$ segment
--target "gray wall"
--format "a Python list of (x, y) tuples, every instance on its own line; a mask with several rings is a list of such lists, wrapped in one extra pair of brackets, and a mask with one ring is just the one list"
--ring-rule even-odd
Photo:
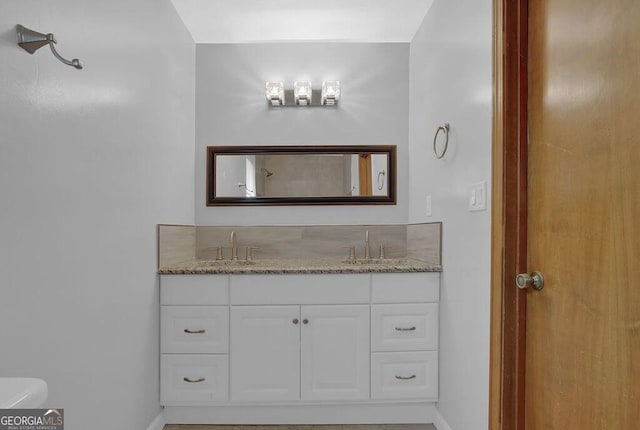
[[(410, 163), (411, 167), (409, 222), (443, 221), (443, 267), (440, 310), (440, 398), (438, 409), (453, 430), (486, 429), (488, 420), (490, 270), (490, 211), (468, 212), (468, 185), (485, 180), (490, 190), (491, 172), (492, 55), (492, 2), (488, 0), (435, 0), (411, 45)], [(433, 159), (432, 144), (436, 129), (443, 121), (452, 124), (448, 154), (441, 160)], [(431, 194), (433, 217), (425, 217), (425, 198)]]
[[(407, 219), (408, 191), (409, 44), (299, 43), (280, 43), (276, 44), (197, 45), (196, 72), (196, 225), (239, 225), (374, 224), (405, 223)], [(206, 147), (212, 145), (366, 145), (398, 145), (398, 205), (372, 208), (367, 206), (281, 207), (205, 207), (205, 187)], [(323, 80), (336, 79), (342, 82), (342, 98), (337, 109), (309, 108), (270, 109), (264, 95), (265, 80), (281, 80), (288, 84), (308, 78), (317, 88)]]
[[(168, 0), (112, 0), (107, 2), (22, 0), (0, 2), (0, 376), (37, 376), (49, 382), (49, 406), (65, 408), (67, 430), (145, 429), (159, 412), (159, 319), (156, 265), (156, 223), (193, 223), (194, 95), (194, 43)], [(81, 59), (86, 67), (81, 72), (56, 61), (47, 46), (31, 56), (16, 45), (15, 25), (19, 23), (57, 36), (60, 53)]]

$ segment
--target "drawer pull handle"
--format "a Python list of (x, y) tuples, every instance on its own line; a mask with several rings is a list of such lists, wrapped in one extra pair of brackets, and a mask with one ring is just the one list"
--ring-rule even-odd
[(395, 330), (398, 331), (415, 331), (417, 327), (413, 326), (409, 328), (397, 327), (395, 327)]
[(417, 378), (415, 374), (412, 375), (407, 377), (396, 375), (395, 378), (399, 380), (409, 380)]
[(186, 382), (191, 383), (197, 383), (204, 382), (206, 379), (204, 377), (197, 379), (193, 380), (187, 377), (185, 377), (182, 379)]
[(205, 329), (195, 330), (184, 329), (184, 332), (188, 334), (205, 334), (206, 332), (206, 330)]

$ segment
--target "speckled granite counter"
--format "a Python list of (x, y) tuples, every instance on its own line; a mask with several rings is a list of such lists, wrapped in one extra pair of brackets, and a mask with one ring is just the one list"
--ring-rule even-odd
[(343, 273), (397, 273), (420, 272), (441, 272), (443, 267), (414, 259), (404, 258), (403, 259), (373, 260), (365, 261), (361, 260), (351, 263), (338, 259), (257, 259), (251, 262), (246, 262), (242, 260), (236, 261), (194, 260), (172, 265), (162, 266), (158, 269), (158, 274), (320, 274)]

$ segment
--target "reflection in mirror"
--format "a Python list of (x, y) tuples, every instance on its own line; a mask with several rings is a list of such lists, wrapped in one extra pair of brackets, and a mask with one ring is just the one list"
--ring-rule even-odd
[(216, 160), (216, 196), (221, 197), (338, 197), (381, 195), (387, 197), (386, 173), (388, 169), (388, 158), (386, 154), (268, 154), (266, 155), (230, 155), (218, 156)]
[(230, 204), (395, 204), (395, 146), (326, 147), (209, 147), (208, 196), (207, 205)]

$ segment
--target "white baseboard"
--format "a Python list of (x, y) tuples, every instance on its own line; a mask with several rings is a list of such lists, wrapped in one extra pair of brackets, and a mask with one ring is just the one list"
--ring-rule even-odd
[[(202, 407), (166, 406), (164, 412), (164, 418), (167, 424), (191, 424), (250, 425), (260, 424), (267, 425), (277, 424), (284, 425), (333, 424), (407, 424), (434, 423), (434, 419), (437, 412), (434, 403), (419, 403), (352, 405), (303, 405), (293, 406), (239, 405), (216, 407)], [(451, 430), (447, 427), (439, 427), (439, 430)]]
[(166, 423), (164, 416), (164, 413), (161, 411), (158, 415), (151, 423), (147, 428), (147, 430), (163, 430), (164, 427)]
[(437, 430), (452, 430), (450, 426), (449, 425), (436, 408), (433, 419), (433, 423)]

